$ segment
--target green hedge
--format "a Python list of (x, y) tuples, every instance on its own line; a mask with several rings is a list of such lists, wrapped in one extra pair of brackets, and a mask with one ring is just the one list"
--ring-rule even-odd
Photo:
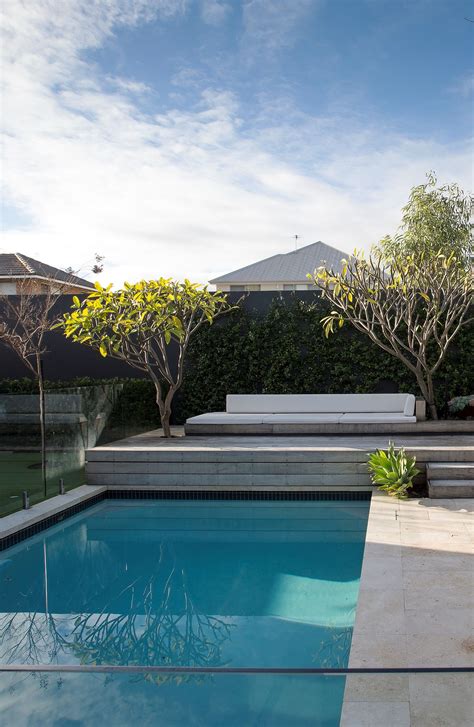
[[(398, 360), (384, 352), (348, 325), (326, 339), (319, 321), (327, 310), (325, 302), (320, 300), (310, 305), (296, 298), (289, 303), (276, 299), (266, 314), (258, 315), (240, 308), (209, 326), (202, 327), (192, 340), (188, 352), (185, 381), (174, 403), (174, 423), (182, 423), (187, 417), (207, 411), (224, 410), (226, 393), (361, 393), (385, 390), (391, 386), (396, 390), (419, 393), (413, 377)], [(456, 395), (471, 394), (474, 383), (474, 324), (462, 329), (436, 379), (437, 402), (442, 416), (447, 414), (447, 401)], [(159, 426), (159, 420), (153, 385), (148, 379), (120, 379), (124, 387), (110, 424), (135, 423)], [(0, 381), (0, 392), (32, 393), (36, 385), (29, 379)], [(83, 378), (69, 381), (46, 382), (49, 389), (93, 385), (98, 380)]]
[[(188, 417), (202, 412), (225, 409), (225, 393), (367, 393), (391, 389), (419, 394), (415, 378), (397, 359), (376, 346), (348, 324), (326, 339), (319, 320), (328, 311), (325, 300), (317, 300), (311, 305), (295, 298), (290, 304), (276, 299), (265, 315), (260, 317), (240, 309), (212, 326), (203, 328), (191, 343), (188, 356), (186, 377), (175, 408), (176, 420), (182, 422)], [(447, 401), (455, 395), (469, 393), (474, 384), (474, 324), (464, 327), (452, 346), (445, 361), (436, 378), (437, 401), (442, 416), (447, 412)]]

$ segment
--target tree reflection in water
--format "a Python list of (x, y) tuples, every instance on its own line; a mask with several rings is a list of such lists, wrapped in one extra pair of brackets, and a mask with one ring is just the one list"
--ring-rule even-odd
[[(226, 665), (222, 658), (222, 645), (230, 638), (232, 625), (217, 616), (200, 613), (188, 588), (185, 570), (177, 562), (169, 546), (162, 544), (154, 572), (145, 580), (141, 575), (128, 583), (97, 613), (81, 613), (77, 615), (60, 616), (42, 612), (7, 613), (0, 616), (0, 643), (5, 646), (0, 652), (0, 662), (29, 664), (66, 663), (63, 656), (74, 655), (74, 661), (84, 665), (183, 666), (219, 667)], [(143, 673), (136, 676), (157, 683), (173, 681), (179, 683), (190, 676)], [(204, 675), (196, 675), (195, 679), (201, 680)]]
[(320, 668), (346, 668), (349, 654), (352, 637), (352, 626), (342, 627), (328, 628), (324, 639), (319, 643), (316, 651), (313, 655), (313, 662)]

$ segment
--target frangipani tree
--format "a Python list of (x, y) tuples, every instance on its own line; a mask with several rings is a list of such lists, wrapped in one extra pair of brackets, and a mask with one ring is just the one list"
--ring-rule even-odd
[(424, 250), (416, 255), (403, 253), (388, 255), (378, 246), (367, 259), (362, 252), (348, 259), (343, 261), (342, 272), (321, 267), (312, 274), (313, 281), (334, 308), (322, 321), (326, 337), (347, 322), (365, 334), (378, 346), (401, 361), (415, 376), (422, 394), (427, 402), (432, 418), (437, 419), (433, 378), (445, 357), (448, 348), (461, 328), (473, 320), (472, 310), (474, 289), (473, 270), (453, 254), (447, 256), (441, 253), (432, 254)]
[[(204, 324), (212, 324), (215, 318), (231, 309), (224, 294), (210, 292), (206, 287), (187, 281), (182, 282), (161, 278), (157, 280), (143, 280), (134, 284), (125, 283), (123, 289), (113, 291), (111, 285), (105, 288), (97, 283), (96, 290), (81, 302), (76, 296), (73, 300), (72, 311), (64, 316), (61, 322), (66, 337), (99, 350), (102, 356), (110, 356), (123, 360), (133, 367), (147, 373), (155, 385), (157, 403), (165, 436), (170, 437), (170, 421), (172, 401), (183, 381), (185, 356), (191, 336)], [(170, 354), (172, 346), (177, 347), (177, 361), (174, 366)]]
[(429, 255), (444, 254), (448, 256), (452, 253), (467, 267), (472, 266), (474, 250), (472, 230), (473, 195), (462, 190), (457, 184), (447, 184), (437, 187), (437, 178), (435, 172), (430, 172), (427, 176), (426, 182), (412, 188), (407, 204), (402, 208), (402, 223), (396, 236), (386, 236), (380, 243), (380, 247), (386, 256), (390, 257), (397, 254), (418, 255), (422, 253)]

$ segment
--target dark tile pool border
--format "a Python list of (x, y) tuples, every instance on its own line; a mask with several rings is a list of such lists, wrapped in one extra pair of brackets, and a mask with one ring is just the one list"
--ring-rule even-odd
[(150, 499), (197, 500), (236, 500), (259, 501), (265, 500), (274, 501), (318, 501), (361, 500), (368, 501), (371, 497), (371, 491), (290, 491), (234, 490), (126, 490), (109, 489), (104, 495), (109, 499)]
[(0, 539), (0, 552), (19, 543), (28, 538), (58, 523), (75, 515), (106, 498), (107, 492), (103, 492), (82, 502), (78, 503), (52, 515), (48, 516), (37, 522)]
[(104, 500), (120, 499), (135, 500), (158, 500), (162, 499), (177, 500), (209, 500), (256, 501), (367, 501), (371, 499), (371, 491), (268, 491), (237, 491), (165, 490), (146, 490), (108, 489), (108, 490), (54, 514), (46, 517), (38, 522), (0, 539), (0, 552), (19, 543), (28, 538), (58, 523), (75, 515)]

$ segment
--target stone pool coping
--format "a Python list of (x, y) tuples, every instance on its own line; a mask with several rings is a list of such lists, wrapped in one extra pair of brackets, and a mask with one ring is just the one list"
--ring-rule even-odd
[[(427, 499), (399, 501), (375, 491), (371, 499), (359, 594), (349, 662), (350, 668), (377, 667), (411, 668), (434, 667), (474, 667), (474, 499)], [(474, 712), (474, 679), (472, 674), (427, 674), (393, 675), (350, 675), (346, 682), (341, 727), (408, 727), (431, 727), (435, 725), (471, 725)]]
[(0, 541), (14, 534), (39, 524), (51, 517), (71, 508), (79, 506), (107, 491), (107, 487), (101, 486), (82, 485), (67, 492), (63, 495), (58, 495), (33, 505), (27, 510), (20, 510), (0, 518)]

